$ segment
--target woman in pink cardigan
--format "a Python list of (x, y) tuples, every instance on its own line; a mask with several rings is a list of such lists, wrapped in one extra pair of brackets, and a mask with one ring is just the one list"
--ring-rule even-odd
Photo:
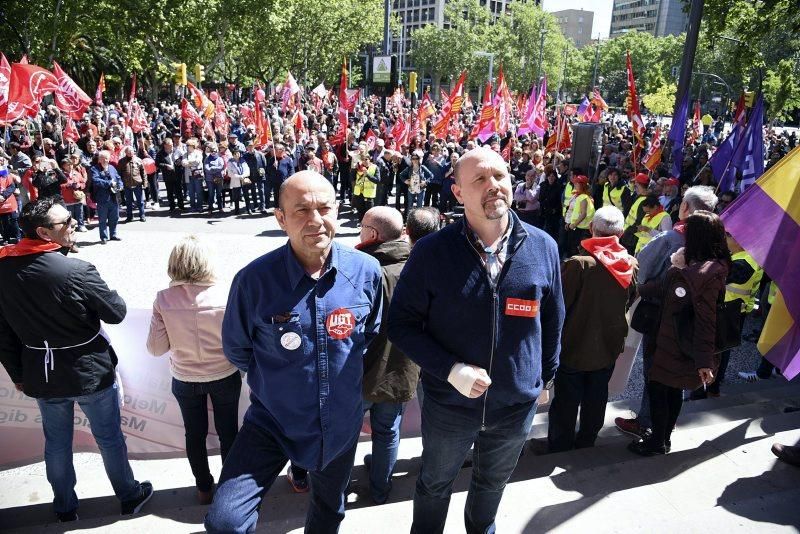
[(213, 496), (214, 479), (210, 472), (206, 444), (208, 429), (208, 396), (213, 406), (215, 428), (219, 437), (223, 463), (238, 432), (238, 406), (242, 382), (239, 370), (227, 360), (223, 352), (221, 338), (221, 327), (227, 299), (227, 291), (216, 286), (207, 248), (194, 235), (185, 238), (174, 247), (169, 258), (168, 271), (171, 281), (169, 288), (158, 292), (154, 305), (147, 343), (148, 352), (158, 357), (171, 350), (172, 391), (179, 404), (185, 427), (185, 439), (187, 456), (196, 481), (198, 499), (201, 504), (210, 504)]

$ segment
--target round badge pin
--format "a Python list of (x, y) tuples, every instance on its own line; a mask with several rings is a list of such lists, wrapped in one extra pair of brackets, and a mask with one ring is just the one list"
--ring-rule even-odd
[(675, 295), (679, 297), (684, 297), (686, 294), (686, 289), (682, 287), (677, 287), (675, 290)]
[(280, 341), (282, 347), (288, 350), (295, 350), (300, 347), (301, 343), (301, 337), (297, 333), (293, 332), (286, 332), (281, 336)]
[(351, 334), (355, 325), (355, 317), (351, 311), (345, 308), (339, 308), (332, 311), (327, 318), (326, 323), (326, 328), (328, 333), (333, 339), (342, 340), (348, 338)]

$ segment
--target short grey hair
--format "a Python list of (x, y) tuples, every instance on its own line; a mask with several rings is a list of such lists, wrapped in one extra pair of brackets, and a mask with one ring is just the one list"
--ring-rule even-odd
[(709, 186), (694, 186), (687, 189), (682, 200), (686, 203), (687, 209), (687, 215), (691, 214), (697, 211), (703, 210), (713, 212), (717, 204), (718, 199), (713, 188)]
[(624, 230), (624, 215), (616, 206), (604, 206), (596, 211), (592, 223), (593, 237), (599, 237), (618, 236), (622, 234)]
[(102, 157), (110, 160), (111, 156), (111, 154), (109, 150), (102, 150), (98, 152), (98, 158)]

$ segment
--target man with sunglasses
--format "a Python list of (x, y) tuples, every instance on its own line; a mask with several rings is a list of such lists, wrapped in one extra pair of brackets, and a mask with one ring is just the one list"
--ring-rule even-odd
[(116, 355), (100, 325), (100, 320), (112, 324), (120, 323), (126, 315), (126, 305), (120, 296), (106, 285), (93, 265), (63, 254), (75, 243), (75, 221), (64, 206), (51, 196), (30, 203), (23, 208), (20, 218), (24, 238), (17, 244), (0, 249), (0, 278), (5, 281), (0, 296), (0, 361), (18, 390), (38, 400), (45, 440), (45, 460), (47, 476), (54, 494), (54, 510), (60, 522), (77, 520), (78, 497), (75, 492), (76, 478), (72, 457), (74, 403), (78, 403), (89, 421), (92, 433), (101, 451), (106, 472), (121, 503), (122, 515), (137, 513), (153, 494), (151, 483), (135, 481), (127, 456), (127, 450), (122, 432), (118, 393), (115, 377)]

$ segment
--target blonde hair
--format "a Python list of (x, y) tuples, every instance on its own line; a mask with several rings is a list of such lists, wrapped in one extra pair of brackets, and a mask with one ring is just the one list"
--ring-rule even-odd
[(196, 235), (191, 235), (184, 238), (176, 244), (171, 253), (168, 262), (168, 274), (171, 280), (190, 283), (213, 282), (215, 278), (215, 274), (211, 264), (209, 248)]

